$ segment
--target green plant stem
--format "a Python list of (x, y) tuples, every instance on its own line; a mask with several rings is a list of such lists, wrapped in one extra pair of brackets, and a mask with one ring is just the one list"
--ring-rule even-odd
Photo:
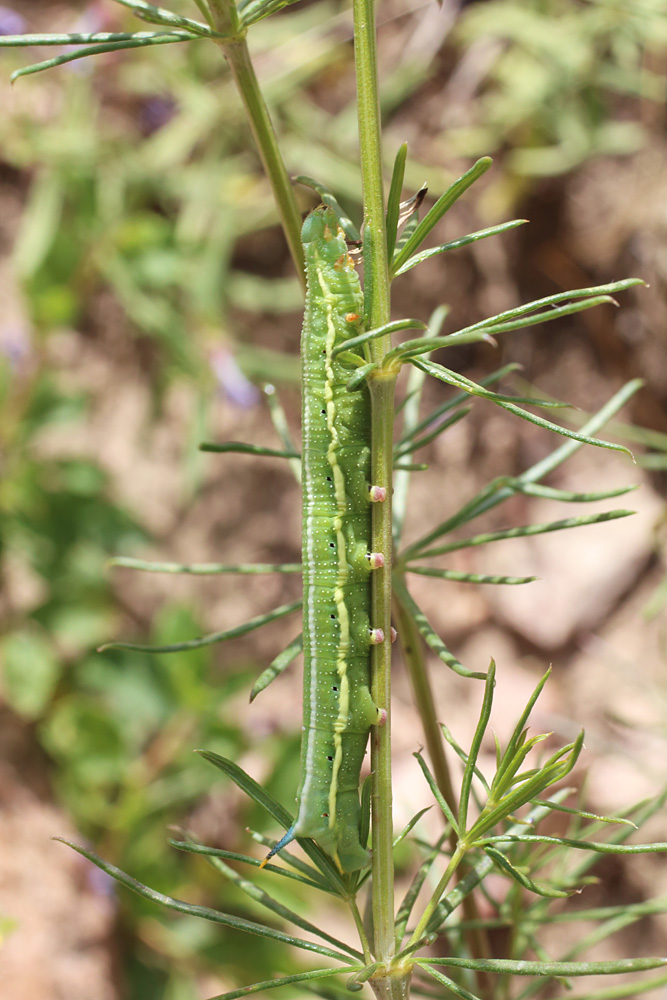
[(454, 874), (458, 868), (465, 854), (465, 848), (459, 846), (453, 854), (445, 871), (422, 915), (413, 933), (408, 946), (415, 944), (424, 937), (428, 924), (436, 909), (441, 898)]
[(271, 186), (285, 236), (301, 283), (305, 288), (305, 264), (301, 239), (301, 216), (295, 201), (293, 189), (281, 154), (275, 132), (253, 67), (244, 32), (239, 26), (236, 9), (231, 0), (209, 0), (212, 22), (216, 31), (232, 39), (218, 42), (224, 53), (245, 108), (249, 123), (258, 151)]
[[(391, 562), (392, 540), (391, 503), (395, 374), (379, 372), (370, 382), (372, 414), (372, 484), (386, 487), (387, 499), (373, 505), (372, 549), (385, 555), (385, 567), (373, 573), (372, 626), (384, 630), (385, 641), (372, 650), (372, 690), (375, 703), (387, 712), (385, 726), (373, 727), (371, 737), (372, 797), (372, 903), (375, 958), (387, 967), (394, 954), (394, 892), (391, 751), (390, 675), (391, 665)], [(381, 150), (381, 127), (379, 110), (374, 0), (354, 0), (354, 32), (359, 136), (364, 210), (364, 284), (367, 328), (376, 328), (388, 323), (390, 312), (389, 282), (386, 253), (386, 233)], [(370, 343), (370, 360), (379, 361), (391, 347), (388, 334)]]
[[(424, 655), (423, 643), (413, 618), (402, 605), (399, 599), (395, 597), (394, 602), (396, 624), (404, 660), (408, 669), (419, 715), (422, 723), (427, 749), (436, 783), (445, 800), (455, 815), (457, 811), (458, 804), (451, 780), (450, 770), (445, 755), (443, 736), (435, 714), (435, 701)], [(490, 958), (491, 954), (484, 928), (472, 926), (465, 934), (470, 952), (475, 958)], [(462, 904), (465, 920), (472, 924), (478, 920), (479, 915), (475, 898), (472, 893), (464, 897)], [(490, 996), (490, 976), (479, 969), (476, 976), (478, 993), (482, 996)], [(448, 839), (452, 855), (457, 850), (457, 839), (455, 831), (451, 829)]]
[(357, 905), (356, 898), (352, 895), (348, 900), (348, 904), (354, 920), (358, 932), (364, 955), (364, 960), (367, 965), (371, 965), (373, 961), (371, 950), (361, 914)]
[[(376, 44), (375, 9), (374, 0), (354, 0), (354, 37), (357, 89), (358, 120), (364, 215), (363, 237), (364, 241), (364, 272), (365, 294), (370, 307), (367, 319), (369, 329), (376, 329), (389, 321), (390, 309), (389, 277), (387, 264), (385, 210), (381, 146), (381, 126), (379, 104)], [(371, 360), (379, 361), (391, 347), (390, 339), (383, 337), (371, 343)]]
[(371, 463), (373, 484), (387, 487), (386, 501), (373, 505), (372, 550), (385, 554), (385, 567), (373, 572), (372, 625), (383, 629), (386, 640), (373, 648), (372, 665), (372, 693), (375, 704), (387, 711), (385, 725), (373, 727), (371, 731), (373, 898), (374, 953), (379, 962), (388, 963), (394, 955), (394, 886), (391, 751), (391, 573), (392, 528), (391, 515), (391, 491), (394, 397), (395, 377), (373, 379), (370, 386), (373, 430)]
[[(458, 803), (454, 791), (444, 750), (442, 733), (438, 724), (435, 712), (435, 703), (424, 657), (420, 636), (413, 618), (403, 607), (400, 601), (397, 597), (394, 603), (396, 624), (404, 660), (408, 670), (434, 776), (439, 789), (453, 813), (456, 814)], [(456, 850), (457, 842), (456, 832), (451, 830), (448, 839), (452, 853)]]
[(376, 974), (369, 979), (369, 983), (378, 1000), (409, 1000), (410, 994), (410, 985), (412, 973), (412, 964), (407, 962), (397, 964), (390, 970)]

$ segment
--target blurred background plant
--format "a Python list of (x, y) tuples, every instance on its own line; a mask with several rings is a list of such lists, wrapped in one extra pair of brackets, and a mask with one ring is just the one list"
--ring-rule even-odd
[[(137, 633), (159, 643), (240, 622), (274, 604), (282, 583), (263, 579), (246, 590), (231, 582), (136, 577), (104, 566), (110, 555), (151, 553), (178, 561), (292, 561), (298, 549), (298, 496), (288, 472), (244, 459), (202, 460), (196, 443), (204, 437), (270, 440), (260, 387), (268, 380), (283, 385), (289, 420), (295, 418), (300, 292), (225, 63), (212, 45), (196, 43), (101, 56), (9, 84), (10, 72), (54, 53), (3, 50), (0, 56), (0, 181), (3, 313), (0, 319), (0, 514), (2, 691), (9, 752), (19, 747), (41, 774), (36, 786), (104, 856), (163, 891), (215, 899), (215, 875), (166, 846), (165, 825), (182, 819), (202, 839), (231, 848), (263, 820), (225, 790), (224, 810), (207, 769), (189, 751), (197, 745), (250, 762), (261, 737), (264, 775), (276, 795), (292, 785), (298, 762), (297, 734), (300, 698), (290, 689), (275, 706), (241, 711), (250, 681), (281, 646), (280, 625), (220, 648), (158, 661), (145, 654), (92, 652), (110, 635)], [(386, 150), (410, 141), (408, 185), (443, 190), (470, 156), (495, 152), (496, 164), (479, 197), (458, 206), (447, 219), (453, 237), (519, 212), (532, 220), (501, 246), (489, 241), (423, 266), (410, 286), (410, 313), (425, 319), (445, 299), (460, 326), (526, 298), (637, 273), (652, 285), (617, 321), (591, 312), (542, 339), (527, 335), (512, 342), (512, 356), (543, 389), (593, 409), (631, 373), (648, 383), (629, 416), (649, 433), (667, 433), (665, 339), (667, 264), (665, 145), (667, 22), (660, 0), (557, 0), (416, 5), (390, 0), (380, 8)], [(663, 481), (659, 470), (644, 477), (645, 515), (640, 532), (603, 557), (586, 586), (604, 591), (600, 604), (583, 620), (575, 614), (576, 592), (551, 633), (527, 626), (532, 613), (510, 612), (501, 600), (455, 592), (459, 623), (448, 641), (479, 651), (480, 625), (497, 636), (529, 675), (537, 654), (558, 657), (568, 682), (589, 695), (593, 747), (631, 735), (628, 757), (655, 782), (665, 738), (664, 710), (646, 723), (643, 704), (623, 717), (624, 686), (613, 704), (604, 702), (589, 661), (597, 659), (617, 677), (643, 660), (641, 688), (654, 708), (665, 704), (659, 532), (652, 536)], [(289, 167), (328, 182), (357, 218), (359, 186), (349, 9), (340, 3), (293, 6), (252, 30), (251, 47)], [(122, 997), (196, 997), (206, 971), (250, 965), (259, 980), (274, 964), (273, 946), (230, 935), (224, 952), (217, 932), (168, 919), (135, 897), (123, 895), (114, 964)], [(529, 432), (473, 415), (446, 460), (459, 496), (494, 474), (522, 468), (539, 447)], [(130, 11), (115, 2), (32, 2), (0, 7), (0, 33), (137, 30)], [(655, 612), (650, 648), (621, 653), (613, 638), (635, 614), (633, 602)], [(473, 372), (489, 368), (485, 348), (469, 347), (460, 357)], [(3, 774), (8, 798), (32, 770)], [(220, 485), (233, 479), (238, 489), (220, 510)], [(436, 501), (416, 488), (417, 518)], [(571, 703), (564, 692), (553, 714), (566, 717)], [(191, 3), (173, 1), (169, 9), (192, 16)], [(618, 590), (603, 590), (613, 564)], [(446, 459), (436, 447), (428, 457), (435, 468)], [(62, 833), (57, 812), (47, 832)]]

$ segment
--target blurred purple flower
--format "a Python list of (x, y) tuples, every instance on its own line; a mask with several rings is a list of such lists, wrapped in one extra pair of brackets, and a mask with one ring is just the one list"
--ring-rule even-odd
[(159, 96), (155, 95), (142, 102), (140, 112), (140, 126), (143, 135), (149, 136), (167, 124), (175, 115), (177, 106), (175, 100), (168, 96)]
[(27, 23), (23, 17), (18, 13), (10, 8), (4, 6), (0, 6), (0, 35), (16, 35), (25, 33), (27, 29)]
[(0, 354), (5, 356), (9, 362), (11, 368), (15, 371), (25, 367), (31, 355), (31, 343), (30, 334), (27, 328), (16, 323), (0, 326)]
[(210, 359), (210, 366), (216, 378), (219, 390), (223, 394), (233, 403), (244, 409), (251, 408), (257, 404), (261, 396), (259, 389), (247, 379), (240, 369), (232, 354), (222, 347), (211, 352)]

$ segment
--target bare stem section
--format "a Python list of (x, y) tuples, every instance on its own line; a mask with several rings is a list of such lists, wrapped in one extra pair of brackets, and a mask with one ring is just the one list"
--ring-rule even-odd
[(227, 60), (243, 103), (257, 149), (272, 189), (284, 233), (301, 283), (305, 286), (305, 265), (300, 236), (301, 219), (288, 173), (282, 157), (273, 125), (257, 79), (245, 38), (245, 31), (239, 27), (236, 6), (229, 0), (209, 0), (213, 25), (217, 32), (230, 39), (218, 42)]

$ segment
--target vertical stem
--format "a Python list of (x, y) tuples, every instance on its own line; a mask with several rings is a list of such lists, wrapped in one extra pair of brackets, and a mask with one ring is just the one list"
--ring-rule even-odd
[(301, 283), (305, 287), (305, 265), (300, 235), (301, 231), (301, 220), (288, 174), (279, 148), (277, 139), (251, 60), (245, 38), (245, 31), (239, 27), (236, 9), (231, 0), (209, 0), (213, 28), (230, 39), (219, 43), (228, 62), (235, 82), (244, 105), (256, 146), (271, 186), (285, 236)]
[(387, 710), (386, 725), (371, 729), (373, 878), (373, 918), (375, 953), (376, 960), (386, 963), (393, 957), (395, 944), (391, 748), (391, 551), (392, 547), (391, 490), (395, 376), (370, 380), (373, 434), (372, 443), (372, 469), (373, 483), (387, 487), (387, 499), (373, 506), (372, 550), (385, 554), (385, 567), (373, 573), (372, 626), (384, 629), (385, 641), (373, 649), (372, 670), (372, 694), (376, 705)]
[[(370, 312), (366, 318), (370, 328), (378, 327), (389, 321), (390, 309), (389, 278), (387, 265), (385, 211), (381, 151), (381, 127), (379, 106), (376, 48), (375, 9), (374, 0), (354, 0), (354, 35), (357, 88), (358, 119), (364, 214), (364, 267), (365, 293), (370, 302)], [(380, 360), (389, 348), (389, 337), (371, 342), (371, 356), (373, 360)]]
[[(403, 654), (410, 677), (419, 715), (421, 720), (428, 752), (436, 783), (445, 800), (455, 815), (457, 811), (458, 803), (452, 784), (450, 772), (445, 755), (443, 739), (435, 712), (435, 701), (423, 652), (423, 644), (413, 618), (400, 601), (400, 592), (399, 588), (395, 601), (396, 621)], [(478, 927), (472, 927), (465, 935), (471, 955), (476, 958), (489, 958), (491, 954), (485, 931)], [(475, 896), (471, 893), (464, 897), (462, 905), (466, 921), (473, 923), (479, 918)], [(478, 969), (476, 974), (479, 996), (491, 996), (491, 982), (488, 974)], [(458, 844), (456, 833), (452, 830), (448, 837), (450, 849), (453, 856)]]
[[(413, 618), (403, 607), (398, 596), (395, 602), (396, 620), (402, 652), (409, 673), (417, 707), (424, 733), (428, 753), (436, 783), (445, 800), (455, 815), (458, 807), (444, 750), (442, 734), (436, 718), (435, 703), (423, 655), (420, 636)], [(457, 835), (452, 829), (448, 839), (452, 853), (457, 849)]]
[[(371, 736), (373, 880), (373, 915), (375, 955), (378, 961), (388, 964), (394, 953), (394, 894), (391, 755), (390, 675), (391, 663), (391, 502), (394, 393), (396, 375), (387, 373), (370, 379), (372, 414), (372, 484), (386, 487), (388, 499), (373, 506), (372, 550), (384, 553), (386, 567), (373, 573), (372, 627), (383, 629), (386, 641), (372, 651), (372, 689), (375, 702), (388, 713), (384, 727), (374, 727)], [(364, 207), (364, 276), (367, 326), (377, 327), (389, 321), (390, 307), (381, 147), (381, 128), (379, 111), (374, 0), (354, 0), (354, 29), (359, 135)], [(391, 345), (386, 336), (371, 343), (371, 358), (379, 362)]]

